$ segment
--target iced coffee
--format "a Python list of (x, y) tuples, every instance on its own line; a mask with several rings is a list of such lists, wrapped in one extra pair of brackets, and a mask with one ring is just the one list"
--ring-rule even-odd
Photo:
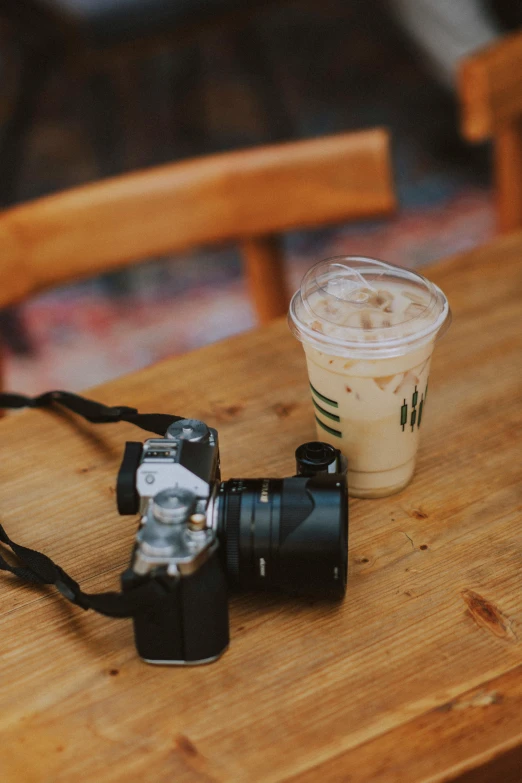
[(450, 323), (450, 312), (446, 298), (439, 288), (418, 274), (386, 263), (359, 257), (339, 257), (320, 262), (305, 275), (300, 289), (293, 297), (290, 308), (289, 321), (293, 333), (302, 341), (307, 361), (311, 394), (319, 439), (337, 446), (348, 459), (348, 482), (350, 495), (360, 497), (379, 497), (395, 493), (407, 485), (413, 475), (420, 432), (427, 402), (430, 362), (435, 342)]

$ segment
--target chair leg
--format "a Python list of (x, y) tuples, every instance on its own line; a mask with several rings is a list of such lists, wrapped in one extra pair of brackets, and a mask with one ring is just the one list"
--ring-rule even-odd
[(296, 128), (281, 91), (280, 78), (267, 52), (266, 47), (254, 21), (241, 28), (236, 36), (235, 49), (239, 62), (254, 94), (263, 111), (270, 141), (274, 142), (288, 140), (296, 136)]
[(499, 131), (495, 138), (494, 146), (496, 187), (498, 229), (502, 233), (513, 231), (522, 227), (522, 118), (513, 121)]
[(288, 307), (289, 299), (284, 272), (284, 259), (281, 243), (278, 237), (274, 236), (246, 240), (241, 243), (241, 248), (250, 296), (257, 314), (259, 324), (266, 324), (275, 318), (285, 314)]
[(9, 347), (14, 354), (21, 356), (30, 356), (33, 352), (33, 343), (22, 317), (22, 312), (20, 306), (11, 306), (3, 308), (0, 312), (0, 341)]

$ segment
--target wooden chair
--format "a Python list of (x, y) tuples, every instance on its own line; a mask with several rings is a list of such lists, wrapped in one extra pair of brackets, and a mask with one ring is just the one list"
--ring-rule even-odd
[(505, 37), (497, 43), (463, 59), (461, 63), (459, 77), (459, 89), (462, 107), (462, 131), (465, 138), (472, 142), (481, 142), (492, 138), (494, 149), (494, 171), (496, 190), (497, 223), (500, 232), (508, 232), (522, 227), (522, 32)]
[(391, 214), (395, 207), (388, 133), (381, 128), (240, 151), (166, 165), (102, 181), (11, 208), (0, 214), (0, 307), (12, 305), (53, 286), (118, 269), (150, 257), (183, 251), (191, 247), (224, 242), (240, 243), (250, 294), (261, 324), (286, 312), (289, 298), (284, 276), (283, 255), (277, 234), (293, 229)]

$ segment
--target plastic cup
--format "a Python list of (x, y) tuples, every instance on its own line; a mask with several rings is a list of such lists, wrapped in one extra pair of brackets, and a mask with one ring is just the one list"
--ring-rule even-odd
[(294, 335), (302, 342), (305, 352), (319, 440), (328, 442), (340, 449), (348, 460), (348, 485), (351, 496), (370, 498), (382, 497), (398, 492), (407, 485), (413, 476), (421, 426), (425, 411), (431, 358), (436, 340), (445, 332), (452, 320), (447, 298), (438, 287), (417, 273), (370, 258), (349, 256), (331, 258), (317, 263), (308, 271), (290, 304), (289, 325)]

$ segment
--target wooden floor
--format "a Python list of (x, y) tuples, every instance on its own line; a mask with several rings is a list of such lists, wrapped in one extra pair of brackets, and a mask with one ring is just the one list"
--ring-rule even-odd
[[(296, 602), (274, 596), (242, 596), (231, 599), (231, 648), (219, 662), (202, 668), (169, 669), (146, 666), (135, 655), (130, 622), (111, 620), (70, 607), (61, 599), (1, 578), (0, 780), (4, 783), (99, 781), (254, 782), (432, 783), (451, 780), (491, 782), (520, 781), (522, 733), (522, 486), (520, 480), (522, 413), (521, 364), (522, 234), (434, 267), (429, 276), (448, 293), (455, 322), (435, 352), (417, 474), (409, 488), (392, 498), (350, 502), (349, 588), (344, 603)], [(124, 441), (141, 437), (130, 425), (78, 425), (43, 411), (11, 416), (0, 424), (0, 519), (14, 540), (43, 549), (91, 591), (116, 588), (132, 544), (136, 521), (116, 515), (114, 493), (115, 477)], [(102, 387), (93, 396), (108, 402), (202, 418), (220, 430), (224, 476), (291, 475), (295, 446), (315, 435), (302, 350), (281, 321), (270, 327), (211, 346)]]

